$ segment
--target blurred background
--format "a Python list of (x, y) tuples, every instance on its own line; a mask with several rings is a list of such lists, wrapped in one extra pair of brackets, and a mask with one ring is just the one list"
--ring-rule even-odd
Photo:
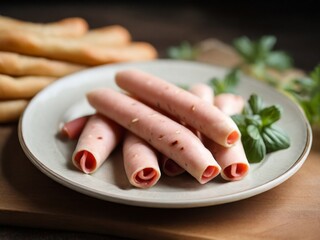
[(152, 43), (158, 50), (161, 58), (167, 57), (166, 52), (167, 48), (186, 40), (192, 43), (196, 43), (207, 38), (216, 38), (230, 45), (234, 39), (244, 35), (250, 38), (255, 39), (265, 35), (273, 35), (277, 37), (276, 48), (283, 50), (293, 57), (295, 66), (304, 70), (309, 71), (320, 62), (320, 49), (319, 45), (320, 35), (320, 15), (316, 6), (316, 1), (309, 0), (301, 1), (256, 1), (252, 0), (236, 1), (225, 0), (219, 1), (201, 0), (142, 1), (100, 1), (96, 0), (88, 1), (27, 1), (23, 3), (14, 0), (1, 2), (0, 14), (24, 20), (39, 22), (50, 22), (66, 17), (76, 16), (85, 18), (92, 28), (115, 24), (119, 24), (129, 29), (132, 34), (134, 40), (142, 40)]

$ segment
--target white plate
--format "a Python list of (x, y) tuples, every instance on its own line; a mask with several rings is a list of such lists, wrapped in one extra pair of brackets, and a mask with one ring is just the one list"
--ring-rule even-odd
[(71, 155), (75, 146), (75, 142), (62, 140), (58, 136), (59, 125), (63, 122), (94, 111), (86, 101), (85, 94), (91, 89), (103, 86), (107, 86), (118, 89), (114, 82), (114, 75), (119, 69), (137, 68), (161, 77), (177, 84), (190, 84), (196, 82), (206, 82), (213, 77), (223, 77), (227, 70), (219, 67), (192, 62), (169, 60), (155, 60), (157, 61), (129, 63), (101, 66), (73, 74), (63, 78), (49, 86), (32, 99), (20, 120), (19, 129), (19, 138), (23, 149), (34, 165), (45, 174), (56, 181), (72, 189), (91, 196), (113, 202), (145, 207), (178, 208), (196, 207), (213, 205), (236, 201), (250, 197), (266, 191), (282, 183), (298, 171), (304, 162), (310, 150), (312, 139), (311, 129), (300, 109), (291, 101), (270, 87), (258, 81), (243, 77), (237, 91), (246, 98), (253, 93), (259, 94), (267, 104), (281, 104), (284, 110), (282, 118), (278, 124), (288, 133), (291, 140), (290, 148), (270, 154), (260, 163), (251, 165), (251, 171), (245, 179), (235, 182), (225, 182), (219, 177), (204, 185), (200, 184), (188, 174), (175, 177), (167, 177), (163, 175), (158, 183), (150, 189), (138, 189), (131, 186), (126, 178), (122, 164), (121, 150), (117, 149), (103, 165), (93, 175), (86, 175), (75, 168), (71, 163)]

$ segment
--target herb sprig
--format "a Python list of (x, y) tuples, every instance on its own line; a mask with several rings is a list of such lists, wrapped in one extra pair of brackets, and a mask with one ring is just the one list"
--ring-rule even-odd
[(173, 46), (169, 48), (168, 47), (167, 53), (168, 57), (173, 59), (188, 60), (195, 60), (196, 57), (198, 53), (198, 49), (189, 42), (188, 41), (184, 41), (180, 43), (181, 44), (177, 46)]
[(235, 49), (242, 58), (243, 62), (241, 67), (245, 68), (248, 73), (254, 77), (268, 82), (271, 84), (277, 85), (278, 81), (269, 74), (267, 70), (270, 69), (274, 69), (280, 71), (287, 69), (292, 67), (293, 61), (292, 59), (286, 52), (273, 50), (277, 41), (276, 36), (263, 36), (259, 39), (255, 41), (244, 36), (234, 40), (233, 45)]
[(291, 94), (297, 101), (304, 111), (309, 121), (312, 126), (320, 126), (320, 64), (314, 68), (314, 69), (308, 76), (303, 78), (295, 79), (284, 86), (284, 90)]
[(218, 95), (222, 93), (235, 93), (237, 85), (239, 84), (240, 78), (240, 69), (236, 68), (232, 69), (225, 75), (223, 79), (220, 79), (216, 77), (210, 79), (208, 83), (214, 90), (215, 95)]
[(242, 114), (233, 115), (232, 118), (237, 125), (241, 133), (241, 138), (247, 158), (250, 163), (256, 163), (261, 161), (265, 158), (266, 154), (280, 150), (288, 148), (290, 145), (290, 140), (286, 133), (274, 124), (281, 118), (282, 110), (280, 106), (276, 105), (265, 107), (263, 101), (263, 99), (255, 94), (252, 94), (249, 99), (245, 108), (244, 109)]

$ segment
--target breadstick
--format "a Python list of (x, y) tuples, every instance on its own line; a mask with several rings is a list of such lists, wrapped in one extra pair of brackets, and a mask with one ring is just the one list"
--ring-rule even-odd
[(110, 25), (112, 26), (108, 26), (94, 29), (90, 30), (84, 35), (79, 38), (79, 40), (80, 40), (87, 43), (100, 45), (105, 46), (123, 46), (129, 44), (131, 40), (131, 36), (127, 29), (119, 25)]
[(20, 116), (28, 104), (28, 100), (20, 99), (22, 100), (16, 100), (0, 101), (0, 123), (5, 123), (14, 121), (18, 120)]
[(0, 50), (4, 51), (8, 51), (30, 55), (49, 58), (59, 60), (69, 61), (75, 63), (83, 64), (92, 66), (110, 63), (130, 61), (148, 60), (156, 58), (157, 52), (151, 44), (143, 42), (133, 42), (128, 45), (119, 47), (109, 46), (103, 46), (93, 45), (74, 38), (72, 39), (44, 36), (21, 31), (0, 31)]
[(46, 58), (28, 56), (10, 52), (0, 52), (0, 73), (9, 75), (14, 76), (19, 76), (32, 75), (60, 77), (82, 70), (86, 68), (86, 66), (71, 63), (62, 61), (51, 60)]
[(0, 100), (21, 99), (25, 99), (33, 97), (33, 96), (56, 79), (56, 78), (52, 77), (40, 76), (29, 76), (17, 78), (14, 78), (10, 76), (0, 74)]
[(38, 23), (20, 20), (9, 17), (3, 16), (0, 15), (0, 30), (16, 30), (14, 31), (21, 30), (26, 31), (34, 33), (39, 33), (44, 35), (53, 36), (77, 37), (86, 33), (88, 29), (88, 23), (83, 19), (78, 17), (70, 18), (66, 18), (55, 22), (45, 23)]

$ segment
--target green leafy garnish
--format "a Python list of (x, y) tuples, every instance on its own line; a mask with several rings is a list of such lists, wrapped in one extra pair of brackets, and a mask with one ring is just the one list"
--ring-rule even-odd
[(292, 64), (292, 60), (285, 52), (281, 51), (276, 51), (272, 50), (275, 45), (277, 40), (275, 36), (264, 36), (256, 41), (252, 41), (247, 37), (243, 36), (235, 40), (233, 44), (236, 50), (246, 63), (256, 65), (260, 68), (269, 67), (281, 70), (289, 68)]
[(197, 49), (191, 44), (187, 41), (182, 41), (179, 46), (173, 46), (169, 48), (168, 47), (167, 53), (168, 57), (173, 59), (188, 60), (195, 60), (198, 53)]
[(252, 94), (249, 99), (247, 104), (242, 114), (233, 115), (232, 118), (237, 125), (241, 133), (241, 139), (247, 158), (250, 163), (256, 163), (261, 161), (265, 158), (266, 154), (287, 148), (290, 146), (290, 140), (286, 133), (279, 128), (274, 125), (281, 117), (281, 110), (280, 106), (276, 105), (265, 107), (262, 98), (256, 95), (257, 94)]
[(215, 77), (209, 80), (209, 84), (214, 90), (215, 95), (218, 95), (222, 93), (235, 93), (235, 90), (239, 82), (240, 76), (240, 69), (236, 68), (234, 68), (227, 73), (223, 79), (219, 79)]
[(242, 65), (247, 69), (244, 71), (249, 71), (249, 74), (258, 79), (263, 80), (269, 83), (269, 84), (277, 86), (279, 81), (269, 74), (267, 70), (270, 69), (274, 69), (280, 71), (290, 68), (292, 65), (293, 60), (288, 54), (283, 51), (277, 51), (273, 50), (277, 40), (275, 36), (263, 36), (259, 39), (255, 41), (250, 40), (248, 37), (244, 36), (234, 40), (233, 45), (235, 49), (242, 58), (243, 62)]
[(316, 125), (320, 126), (320, 64), (308, 75), (310, 76), (298, 79), (295, 79), (284, 86), (284, 90), (293, 96), (302, 108), (307, 118), (311, 125)]

